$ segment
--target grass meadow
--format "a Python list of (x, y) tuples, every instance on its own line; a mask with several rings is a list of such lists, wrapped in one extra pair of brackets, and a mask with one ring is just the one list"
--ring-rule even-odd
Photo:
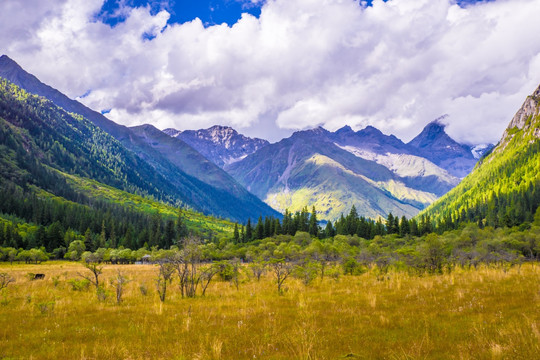
[[(338, 281), (330, 278), (318, 279), (308, 287), (292, 277), (285, 281), (286, 292), (278, 296), (275, 280), (269, 272), (259, 282), (244, 275), (239, 288), (228, 282), (212, 281), (204, 298), (181, 299), (177, 279), (170, 285), (165, 303), (159, 300), (155, 285), (158, 269), (155, 265), (105, 265), (102, 277), (110, 296), (99, 302), (94, 288), (75, 292), (68, 281), (78, 277), (77, 273), (90, 273), (80, 263), (48, 262), (40, 265), (0, 264), (0, 272), (7, 272), (16, 279), (0, 295), (0, 359), (345, 359), (540, 359), (540, 265), (530, 264), (512, 268), (480, 267), (475, 270), (457, 269), (450, 274), (418, 276), (402, 272), (391, 272), (382, 280), (373, 270), (358, 276), (341, 276)], [(118, 268), (132, 281), (126, 285), (122, 303), (118, 305), (110, 280), (116, 276)], [(26, 273), (45, 273), (45, 280), (29, 281)]]

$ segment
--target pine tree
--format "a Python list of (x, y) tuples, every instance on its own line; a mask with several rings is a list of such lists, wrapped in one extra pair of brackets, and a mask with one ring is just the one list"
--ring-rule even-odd
[(246, 235), (245, 233), (246, 238), (246, 242), (249, 242), (253, 240), (252, 229), (251, 225), (251, 221), (249, 217), (247, 222), (246, 229)]
[(176, 222), (176, 243), (179, 247), (183, 247), (183, 242), (185, 238), (187, 235), (187, 228), (183, 219), (182, 210), (180, 209), (179, 208), (178, 215)]
[(105, 222), (103, 219), (102, 224), (102, 226), (100, 235), (98, 241), (99, 241), (97, 245), (96, 243), (96, 249), (99, 248), (104, 248), (106, 243), (106, 229)]
[(326, 238), (331, 238), (335, 236), (335, 231), (331, 221), (328, 221), (325, 228), (324, 234)]
[(410, 226), (409, 222), (406, 218), (405, 216), (402, 216), (400, 225), (399, 230), (399, 234), (402, 238), (403, 237), (408, 234), (410, 234)]
[(165, 232), (163, 238), (162, 244), (160, 244), (160, 247), (164, 249), (169, 249), (173, 244), (176, 237), (175, 229), (175, 225), (174, 221), (169, 219), (170, 220), (167, 220), (165, 228)]
[(318, 236), (319, 234), (319, 230), (318, 223), (315, 206), (312, 207), (312, 212), (310, 217), (309, 226), (309, 232), (311, 236)]
[(238, 223), (235, 223), (233, 239), (234, 243), (237, 244), (239, 242), (240, 238), (238, 227)]
[(393, 234), (395, 229), (394, 228), (394, 217), (392, 213), (390, 212), (387, 217), (386, 224), (386, 229), (388, 234)]
[(264, 226), (262, 218), (260, 215), (255, 229), (255, 239), (263, 239), (264, 237)]

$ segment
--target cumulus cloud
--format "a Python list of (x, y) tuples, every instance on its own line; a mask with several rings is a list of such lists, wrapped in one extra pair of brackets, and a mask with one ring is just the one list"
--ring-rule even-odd
[[(537, 39), (540, 29), (540, 2), (536, 0), (500, 0), (461, 7), (452, 0), (375, 0), (370, 8), (351, 0), (277, 0), (265, 2), (259, 18), (246, 14), (233, 26), (219, 25), (205, 27), (199, 19), (182, 24), (170, 24), (167, 10), (154, 14), (150, 8), (121, 8), (125, 21), (111, 27), (98, 19), (103, 0), (64, 0), (56, 2), (5, 0), (0, 3), (0, 49), (44, 81), (73, 97), (89, 94), (80, 100), (96, 110), (110, 109), (109, 118), (126, 125), (151, 123), (161, 128), (195, 129), (218, 124), (231, 125), (248, 134), (276, 140), (286, 132), (322, 125), (331, 130), (347, 125), (357, 129), (370, 125), (409, 141), (427, 122), (448, 112), (448, 133), (458, 140), (471, 143), (496, 142), (525, 97), (540, 84), (540, 43)], [(246, 4), (261, 2), (256, 0), (245, 0)]]

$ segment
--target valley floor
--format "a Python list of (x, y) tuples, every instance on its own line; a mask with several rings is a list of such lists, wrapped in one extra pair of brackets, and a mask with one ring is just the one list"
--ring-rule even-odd
[[(419, 358), (442, 359), (532, 359), (540, 355), (540, 265), (531, 263), (513, 267), (480, 267), (476, 270), (457, 269), (450, 274), (423, 276), (410, 275), (405, 272), (388, 273), (383, 279), (373, 270), (359, 276), (341, 276), (338, 281), (330, 278), (318, 279), (307, 288), (294, 278), (285, 280), (286, 292), (281, 296), (277, 294), (274, 279), (270, 273), (259, 281), (245, 278), (238, 290), (228, 282), (218, 281), (210, 283), (206, 297), (182, 299), (175, 279), (169, 288), (165, 303), (160, 302), (154, 285), (158, 267), (151, 265), (107, 265), (102, 276), (110, 296), (103, 301), (98, 301), (94, 289), (74, 291), (68, 281), (87, 271), (80, 263), (49, 262), (39, 265), (0, 264), (0, 273), (7, 272), (16, 279), (0, 295), (0, 358), (69, 359), (321, 359), (359, 358), (414, 359)], [(132, 281), (127, 284), (123, 302), (118, 306), (110, 280), (116, 275), (118, 267)], [(45, 280), (29, 281), (26, 273), (45, 273)]]

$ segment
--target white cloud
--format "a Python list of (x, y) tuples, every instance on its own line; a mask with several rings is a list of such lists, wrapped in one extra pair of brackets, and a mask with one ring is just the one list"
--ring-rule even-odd
[[(426, 123), (444, 113), (450, 114), (448, 132), (458, 140), (477, 143), (497, 140), (524, 98), (540, 83), (540, 21), (540, 2), (536, 0), (499, 0), (461, 8), (450, 0), (408, 0), (374, 1), (373, 7), (363, 8), (351, 0), (278, 0), (265, 2), (259, 19), (245, 13), (234, 26), (218, 25), (205, 28), (199, 19), (183, 24), (166, 25), (170, 15), (165, 10), (153, 16), (148, 8), (122, 8), (126, 21), (113, 27), (94, 20), (103, 0), (66, 0), (59, 2), (5, 0), (0, 3), (0, 49), (42, 80), (73, 97), (92, 91), (80, 101), (98, 110), (113, 109), (108, 116), (120, 123), (131, 125), (150, 122), (159, 127), (200, 128), (218, 123), (232, 125), (247, 133), (276, 140), (284, 131), (322, 125), (333, 130), (347, 124), (359, 129), (369, 124), (407, 140), (417, 134)], [(155, 35), (153, 40), (144, 40), (144, 33)]]

